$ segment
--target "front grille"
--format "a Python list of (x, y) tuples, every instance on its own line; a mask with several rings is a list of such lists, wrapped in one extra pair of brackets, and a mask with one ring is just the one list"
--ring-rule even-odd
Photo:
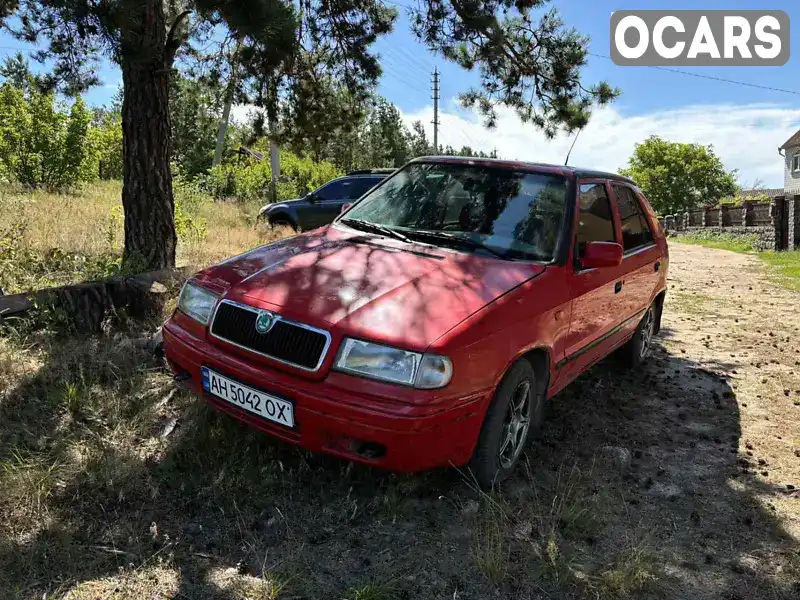
[(329, 337), (326, 333), (295, 322), (279, 318), (267, 333), (261, 334), (256, 329), (256, 319), (258, 315), (258, 309), (223, 301), (218, 307), (211, 328), (211, 335), (257, 353), (309, 370), (316, 370), (321, 363), (329, 342)]

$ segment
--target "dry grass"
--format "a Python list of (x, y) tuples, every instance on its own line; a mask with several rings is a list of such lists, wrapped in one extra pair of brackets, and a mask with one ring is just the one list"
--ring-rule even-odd
[[(624, 372), (608, 360), (577, 381), (556, 399), (548, 422), (513, 478), (492, 494), (480, 494), (466, 477), (452, 470), (400, 476), (309, 453), (278, 442), (210, 409), (191, 395), (176, 389), (165, 366), (137, 343), (160, 323), (116, 320), (101, 334), (73, 339), (48, 329), (0, 336), (0, 598), (71, 600), (165, 598), (204, 600), (319, 598), (338, 600), (531, 598), (788, 600), (798, 596), (798, 495), (786, 486), (797, 481), (796, 399), (796, 360), (797, 341), (772, 337), (773, 308), (761, 301), (743, 333), (732, 324), (743, 315), (720, 313), (711, 350), (700, 343), (701, 319), (682, 298), (665, 312), (664, 335), (652, 359), (640, 371)], [(696, 279), (699, 268), (681, 267), (681, 249), (672, 252), (683, 291), (718, 299), (733, 295), (732, 283), (762, 295), (772, 289), (744, 269), (719, 270), (712, 285)], [(619, 468), (599, 451), (606, 445), (629, 450), (630, 464)], [(753, 354), (733, 368), (724, 362), (750, 345)], [(778, 309), (783, 316), (794, 295), (785, 289)]]
[[(0, 233), (10, 238), (13, 232), (22, 232), (15, 249), (19, 256), (7, 268), (17, 271), (8, 283), (7, 277), (0, 277), (0, 285), (4, 280), (7, 294), (99, 277), (121, 254), (124, 238), (124, 227), (121, 202), (121, 182), (109, 181), (85, 185), (73, 193), (52, 193), (42, 190), (27, 191), (11, 186), (0, 187)], [(210, 197), (201, 196), (192, 210), (193, 218), (205, 231), (203, 236), (187, 235), (180, 237), (177, 252), (177, 265), (206, 266), (260, 245), (292, 234), (292, 230), (255, 224), (255, 207), (232, 203), (216, 203)], [(177, 188), (176, 195), (183, 193)]]

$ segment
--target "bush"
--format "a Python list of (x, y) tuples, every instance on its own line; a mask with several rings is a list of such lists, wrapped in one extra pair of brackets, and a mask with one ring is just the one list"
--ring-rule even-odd
[(94, 173), (104, 180), (121, 180), (123, 176), (122, 131), (121, 115), (112, 113), (102, 117), (99, 123), (90, 129), (89, 133), (91, 146), (95, 149)]
[(62, 188), (73, 185), (79, 181), (96, 178), (96, 158), (92, 144), (88, 142), (91, 114), (79, 96), (68, 112), (57, 105), (53, 93), (40, 93), (34, 84), (24, 90), (5, 83), (0, 88), (0, 156), (1, 170), (20, 183), (32, 187)]
[(202, 241), (207, 235), (207, 220), (200, 215), (201, 204), (207, 197), (197, 182), (187, 179), (185, 175), (178, 173), (173, 176), (173, 190), (175, 202), (175, 208), (174, 212), (176, 232), (181, 241), (190, 243)]
[[(269, 198), (272, 176), (267, 149), (264, 160), (239, 158), (232, 162), (226, 162), (212, 168), (204, 180), (204, 188), (216, 198), (234, 198), (246, 202), (258, 200), (267, 202)], [(339, 176), (343, 173), (334, 165), (326, 161), (314, 161), (309, 158), (303, 158), (288, 152), (281, 152), (281, 176), (277, 184), (277, 200), (281, 201), (301, 197), (330, 180)]]

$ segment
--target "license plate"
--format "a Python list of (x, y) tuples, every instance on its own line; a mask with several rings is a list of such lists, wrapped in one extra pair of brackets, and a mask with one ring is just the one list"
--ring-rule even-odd
[(227, 401), (243, 409), (285, 426), (294, 428), (293, 407), (291, 403), (287, 401), (257, 390), (214, 372), (206, 367), (201, 367), (203, 389), (210, 394)]

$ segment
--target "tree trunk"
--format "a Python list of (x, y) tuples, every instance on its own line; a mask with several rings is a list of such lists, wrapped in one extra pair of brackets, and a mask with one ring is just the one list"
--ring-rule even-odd
[(170, 73), (173, 57), (167, 46), (167, 34), (166, 21), (161, 0), (143, 0), (137, 7), (130, 29), (124, 30), (120, 64), (123, 77), (122, 127), (123, 131), (123, 185), (122, 198), (125, 220), (125, 242), (124, 259), (144, 270), (155, 270), (174, 266), (177, 240), (174, 221), (174, 201), (170, 166), (171, 150), (171, 137), (168, 94)]

